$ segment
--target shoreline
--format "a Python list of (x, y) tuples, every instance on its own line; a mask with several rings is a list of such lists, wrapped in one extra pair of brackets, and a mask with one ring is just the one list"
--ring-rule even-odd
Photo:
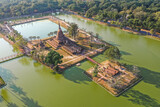
[[(93, 21), (99, 24), (105, 25), (119, 29), (121, 29), (123, 31), (134, 34), (141, 36), (146, 37), (151, 39), (160, 41), (160, 37), (153, 36), (145, 34), (140, 32), (134, 31), (132, 29), (128, 29), (122, 28), (122, 29), (116, 25), (106, 23), (106, 22), (97, 21), (89, 18), (85, 17), (82, 16), (77, 14), (78, 13), (73, 12), (71, 13), (67, 13), (65, 14), (70, 14), (80, 18), (87, 19), (85, 20)], [(30, 21), (25, 22), (25, 23), (34, 22), (35, 21), (48, 19), (51, 21), (53, 21), (49, 19), (51, 19), (52, 16), (48, 15), (45, 16), (39, 17), (40, 18), (35, 18), (35, 20), (34, 19)], [(148, 30), (142, 29), (142, 31), (147, 32), (145, 33), (150, 33)], [(24, 22), (18, 24), (14, 24), (11, 26), (22, 24), (24, 24)], [(159, 33), (160, 35), (160, 33), (156, 32), (158, 33), (156, 34), (160, 36)], [(54, 20), (53, 22), (55, 23)], [(55, 17), (54, 15), (53, 17)], [(63, 25), (62, 27), (64, 27)]]
[(34, 18), (22, 19), (22, 22), (18, 22), (17, 20), (17, 24), (15, 21), (15, 23), (11, 22), (13, 23), (9, 25), (14, 26), (18, 25), (32, 22), (37, 21), (48, 19), (52, 16), (43, 16), (45, 17)]
[(85, 17), (81, 16), (77, 14), (72, 14), (72, 15), (77, 17), (80, 18), (90, 21), (93, 21), (99, 24), (103, 25), (107, 25), (107, 26), (115, 28), (120, 29), (123, 31), (134, 34), (136, 34), (136, 35), (145, 37), (155, 40), (160, 41), (160, 38), (155, 36), (148, 35), (138, 32), (131, 30), (122, 28), (122, 29), (119, 27), (115, 25), (109, 24), (104, 22), (98, 21)]
[(14, 43), (14, 42), (5, 37), (0, 31), (0, 37), (1, 37), (11, 45), (15, 44)]
[(146, 35), (143, 37), (155, 40), (160, 41), (160, 38), (148, 35)]

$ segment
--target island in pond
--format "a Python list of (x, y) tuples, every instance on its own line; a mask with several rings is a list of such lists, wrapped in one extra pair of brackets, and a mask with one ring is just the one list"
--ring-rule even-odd
[(130, 70), (126, 67), (123, 66), (123, 65), (116, 61), (113, 61), (107, 60), (101, 63), (99, 63), (93, 60), (92, 62), (96, 63), (97, 65), (94, 67), (92, 67), (85, 72), (89, 77), (98, 84), (100, 85), (110, 92), (112, 95), (117, 96), (118, 96), (134, 85), (139, 82), (142, 78), (138, 73), (139, 72), (137, 68), (132, 68), (134, 69)]

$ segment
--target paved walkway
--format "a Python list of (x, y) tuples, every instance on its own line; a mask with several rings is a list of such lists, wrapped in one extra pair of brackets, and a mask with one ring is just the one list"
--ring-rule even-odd
[(0, 58), (0, 63), (8, 61), (15, 58), (19, 57), (23, 55), (23, 53), (17, 53), (19, 54), (14, 54), (6, 57)]

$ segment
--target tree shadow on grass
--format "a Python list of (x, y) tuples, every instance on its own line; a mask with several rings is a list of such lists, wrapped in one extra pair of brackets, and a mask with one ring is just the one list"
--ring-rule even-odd
[(63, 74), (63, 76), (67, 79), (76, 83), (81, 83), (88, 84), (85, 82), (89, 81), (93, 81), (91, 79), (87, 77), (88, 76), (84, 74), (85, 71), (84, 70), (74, 66), (75, 67), (72, 67), (66, 70)]
[(121, 51), (119, 52), (123, 55), (132, 55), (132, 54), (125, 51)]
[(121, 96), (125, 97), (130, 101), (135, 104), (142, 105), (146, 107), (160, 107), (160, 105), (157, 101), (156, 99), (152, 98), (151, 97), (136, 90), (129, 90)]
[(18, 93), (20, 95), (24, 95), (25, 97), (26, 94), (21, 87), (19, 87), (14, 84), (13, 84), (9, 86), (11, 89), (11, 91), (15, 92), (13, 93)]
[(19, 106), (14, 103), (9, 103), (8, 102), (7, 107), (17, 107)]
[(140, 71), (140, 75), (144, 76), (143, 77), (143, 81), (147, 83), (155, 85), (156, 88), (160, 88), (160, 73), (159, 72), (155, 72), (145, 68), (141, 67), (139, 67)]
[(16, 81), (17, 77), (15, 77), (15, 76), (10, 70), (3, 68), (0, 66), (0, 75), (4, 80), (7, 84), (12, 84), (15, 79)]
[(117, 47), (120, 47), (120, 45), (115, 43), (112, 41), (108, 41), (108, 43), (113, 45)]
[(38, 102), (33, 100), (33, 99), (26, 97), (22, 97), (22, 100), (23, 102), (26, 106), (23, 107), (43, 107), (39, 105)]
[[(28, 98), (26, 95), (26, 91), (25, 93), (21, 87), (17, 87), (17, 86), (13, 84), (14, 85), (10, 85), (11, 91), (14, 93), (19, 93), (17, 94), (22, 95), (24, 96), (19, 96), (21, 101), (26, 105), (23, 107), (43, 107), (39, 105), (37, 101), (35, 101), (31, 98)], [(13, 103), (11, 103), (7, 105), (9, 106), (7, 107), (13, 107), (11, 106), (15, 107), (19, 107), (15, 104)]]
[[(152, 71), (146, 68), (142, 67), (138, 67), (140, 71), (139, 73), (143, 78), (142, 82), (143, 80), (146, 84), (147, 83), (154, 85), (156, 88), (160, 88), (160, 73), (158, 72)], [(126, 67), (129, 69), (133, 69), (132, 68), (133, 65), (128, 65), (127, 63)]]
[(0, 98), (0, 103), (4, 101), (1, 95)]

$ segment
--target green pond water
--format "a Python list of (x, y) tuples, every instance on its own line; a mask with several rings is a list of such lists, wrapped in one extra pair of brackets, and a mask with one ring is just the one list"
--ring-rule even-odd
[[(48, 34), (51, 32), (57, 31), (58, 30), (58, 26), (57, 24), (52, 22), (49, 20), (41, 20), (37, 21), (26, 23), (13, 26), (11, 27), (16, 30), (22, 35), (24, 36), (22, 37), (29, 38), (31, 36), (38, 36), (42, 39), (48, 37)], [(62, 31), (66, 31), (65, 30), (62, 26)]]
[(0, 37), (0, 58), (3, 58), (11, 55), (15, 53), (13, 51), (12, 52), (13, 48), (10, 44), (9, 46), (9, 43), (5, 41), (5, 40)]
[[(60, 15), (58, 17), (67, 21), (78, 23), (79, 27), (95, 33), (99, 33), (102, 38), (108, 42), (114, 45), (119, 47), (123, 55), (121, 62), (124, 62), (133, 65), (133, 64), (139, 66), (141, 71), (141, 75), (145, 78), (139, 83), (135, 86), (119, 97), (115, 97), (111, 95), (106, 91), (98, 85), (91, 81), (83, 72), (87, 69), (94, 65), (91, 62), (87, 61), (81, 63), (79, 67), (75, 66), (68, 69), (62, 75), (53, 73), (50, 69), (42, 65), (27, 57), (23, 57), (6, 62), (0, 64), (0, 74), (6, 82), (7, 86), (1, 90), (0, 107), (37, 107), (93, 107), (144, 107), (142, 106), (151, 107), (160, 107), (160, 56), (159, 58), (160, 50), (160, 42), (154, 40), (124, 32), (124, 31), (110, 27), (98, 24), (92, 21), (88, 21), (76, 17), (71, 15)], [(11, 53), (12, 48), (6, 48), (4, 53), (2, 52), (0, 44), (0, 56)], [(99, 62), (105, 61), (106, 57), (102, 55), (99, 55), (93, 58)], [(10, 47), (10, 45), (3, 40), (2, 40), (6, 47)]]

